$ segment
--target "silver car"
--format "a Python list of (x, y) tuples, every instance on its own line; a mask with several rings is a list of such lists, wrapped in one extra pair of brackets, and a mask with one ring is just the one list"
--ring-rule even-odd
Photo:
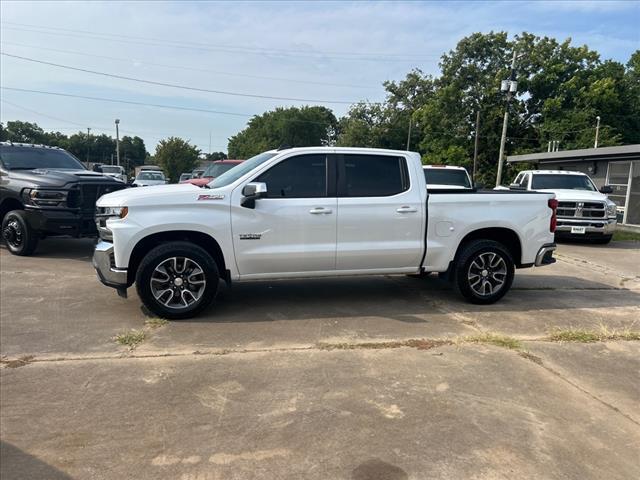
[(159, 171), (144, 170), (139, 172), (136, 178), (132, 184), (139, 187), (146, 186), (163, 185), (167, 183), (164, 173)]

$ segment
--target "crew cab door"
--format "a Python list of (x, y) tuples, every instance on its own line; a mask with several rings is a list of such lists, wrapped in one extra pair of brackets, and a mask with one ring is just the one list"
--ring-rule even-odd
[(407, 159), (402, 156), (367, 154), (343, 154), (338, 157), (338, 213), (336, 269), (340, 271), (349, 270), (374, 270), (415, 268), (419, 266), (424, 248), (425, 190), (417, 185), (412, 186)]
[(335, 190), (335, 160), (332, 155), (320, 154), (304, 154), (285, 158), (249, 182), (264, 182), (267, 186), (267, 197), (256, 200), (254, 209), (240, 206), (243, 185), (234, 191), (231, 209), (232, 229), (236, 263), (241, 276), (284, 276), (297, 273), (331, 271), (335, 270), (337, 201)]

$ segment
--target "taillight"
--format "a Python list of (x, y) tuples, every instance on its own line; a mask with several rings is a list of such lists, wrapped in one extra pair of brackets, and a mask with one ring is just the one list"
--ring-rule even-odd
[(549, 199), (548, 202), (548, 206), (552, 211), (549, 228), (551, 233), (554, 233), (556, 229), (557, 223), (557, 214), (558, 200), (554, 199)]

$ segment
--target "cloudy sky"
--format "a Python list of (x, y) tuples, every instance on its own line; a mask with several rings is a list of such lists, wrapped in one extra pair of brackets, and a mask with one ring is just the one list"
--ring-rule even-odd
[[(346, 112), (349, 103), (361, 100), (379, 101), (385, 97), (381, 82), (402, 79), (413, 67), (437, 75), (439, 55), (449, 50), (464, 36), (477, 31), (505, 30), (512, 34), (524, 31), (564, 39), (570, 36), (575, 44), (586, 44), (606, 57), (626, 63), (631, 53), (640, 47), (640, 1), (405, 2), (151, 2), (16, 2), (0, 1), (1, 51), (23, 59), (3, 55), (0, 60), (0, 121), (18, 119), (35, 122), (47, 130), (57, 130), (68, 134), (91, 127), (93, 132), (114, 135), (114, 118), (121, 119), (121, 135), (140, 135), (152, 152), (158, 140), (174, 134), (190, 140), (206, 152), (210, 149), (226, 151), (227, 138), (243, 128), (250, 116), (278, 106), (324, 104), (340, 116)], [(28, 61), (24, 58), (114, 75), (194, 88), (190, 90), (163, 85), (153, 85)], [(111, 102), (56, 95), (50, 93), (107, 99)], [(42, 91), (49, 94), (12, 90), (17, 89)], [(160, 108), (151, 104), (184, 108)]]

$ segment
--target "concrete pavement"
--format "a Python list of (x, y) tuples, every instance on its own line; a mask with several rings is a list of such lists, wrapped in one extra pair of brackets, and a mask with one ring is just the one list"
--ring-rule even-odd
[[(18, 258), (0, 250), (0, 351), (5, 365), (0, 370), (0, 478), (166, 479), (315, 478), (321, 479), (524, 478), (640, 478), (640, 342), (554, 343), (542, 340), (553, 329), (640, 331), (640, 243), (614, 243), (609, 246), (561, 244), (555, 266), (518, 271), (513, 291), (497, 305), (481, 307), (463, 303), (447, 285), (434, 278), (395, 277), (259, 282), (223, 289), (214, 307), (197, 319), (150, 328), (133, 290), (126, 301), (98, 284), (90, 265), (91, 241), (46, 240), (33, 258)], [(522, 348), (514, 350), (459, 339), (491, 332), (522, 341)], [(145, 330), (146, 338), (134, 351), (114, 342), (112, 336), (131, 329)], [(429, 348), (396, 347), (404, 340), (420, 338), (454, 342)]]

